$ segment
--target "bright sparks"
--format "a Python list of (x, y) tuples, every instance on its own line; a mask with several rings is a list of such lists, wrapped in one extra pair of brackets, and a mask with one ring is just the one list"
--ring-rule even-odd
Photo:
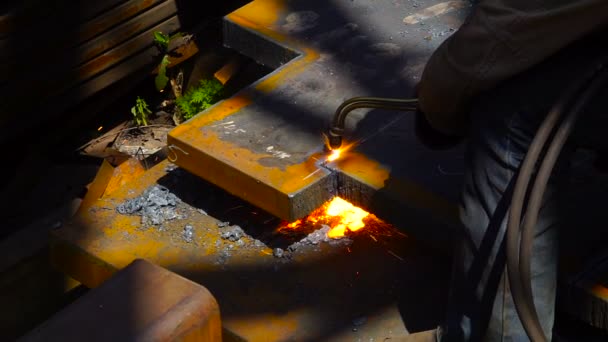
[(328, 202), (305, 218), (285, 225), (282, 229), (292, 230), (301, 228), (307, 225), (322, 224), (326, 224), (331, 227), (330, 231), (327, 233), (328, 237), (336, 239), (344, 237), (349, 232), (355, 232), (362, 229), (367, 225), (364, 221), (368, 218), (375, 218), (375, 216), (359, 208), (339, 197), (336, 197)]
[(323, 136), (324, 143), (326, 147), (330, 152), (330, 153), (326, 158), (325, 162), (333, 162), (337, 160), (341, 157), (349, 150), (356, 145), (354, 144), (356, 143), (348, 143), (348, 144), (343, 141), (341, 147), (337, 149), (332, 149), (329, 143), (329, 139), (324, 133)]

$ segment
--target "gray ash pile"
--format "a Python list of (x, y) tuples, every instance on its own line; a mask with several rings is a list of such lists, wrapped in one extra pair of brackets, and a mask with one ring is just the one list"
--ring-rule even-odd
[(144, 227), (161, 225), (165, 222), (171, 220), (185, 218), (177, 211), (177, 205), (181, 202), (179, 198), (165, 187), (159, 185), (155, 185), (147, 189), (138, 197), (128, 200), (116, 207), (117, 212), (124, 215), (134, 215), (141, 216), (141, 222)]

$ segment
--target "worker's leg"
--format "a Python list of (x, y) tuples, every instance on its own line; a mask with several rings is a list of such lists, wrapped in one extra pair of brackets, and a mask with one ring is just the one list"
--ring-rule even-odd
[[(519, 320), (509, 290), (508, 280), (504, 271), (505, 263), (505, 239), (506, 217), (513, 184), (512, 179), (524, 156), (542, 117), (535, 108), (518, 107), (517, 102), (510, 104), (500, 98), (510, 92), (506, 89), (504, 94), (498, 94), (494, 101), (487, 101), (476, 109), (474, 118), (475, 126), (467, 157), (467, 170), (461, 210), (461, 216), (465, 229), (455, 257), (453, 286), (448, 321), (442, 332), (450, 336), (448, 340), (527, 341), (527, 337)], [(551, 185), (537, 227), (532, 263), (534, 297), (545, 333), (550, 336), (553, 322), (556, 284), (557, 249), (557, 218), (553, 196), (554, 190)]]
[[(561, 97), (565, 88), (577, 80), (603, 52), (596, 44), (582, 44), (566, 50), (495, 89), (482, 95), (475, 105), (471, 117), (473, 124), (466, 162), (465, 186), (462, 198), (461, 217), (464, 227), (461, 241), (458, 245), (454, 262), (454, 272), (447, 320), (438, 332), (439, 339), (449, 341), (469, 340), (502, 341), (529, 341), (519, 320), (511, 295), (505, 269), (505, 239), (506, 219), (515, 175), (540, 124), (550, 109)], [(567, 153), (563, 153), (547, 189), (536, 229), (532, 259), (532, 281), (536, 307), (543, 328), (550, 339), (554, 316), (557, 264), (559, 211), (557, 207), (557, 180), (565, 168), (564, 161), (568, 159)], [(582, 116), (572, 140), (578, 145), (581, 141), (580, 136), (601, 138), (591, 141), (595, 145), (604, 140), (606, 126), (589, 120), (601, 117), (590, 111)], [(595, 104), (595, 108), (606, 108), (605, 104)]]

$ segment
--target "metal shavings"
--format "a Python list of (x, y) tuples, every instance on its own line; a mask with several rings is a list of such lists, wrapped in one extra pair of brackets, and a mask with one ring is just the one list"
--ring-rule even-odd
[(223, 230), (220, 235), (222, 239), (228, 240), (234, 242), (239, 241), (245, 234), (245, 233), (240, 226), (234, 225), (236, 226), (231, 226)]
[(279, 248), (275, 248), (273, 251), (273, 256), (277, 258), (283, 258), (285, 255), (285, 251), (283, 249)]
[(202, 209), (198, 208), (200, 209), (197, 209), (197, 213), (198, 212), (203, 215), (208, 216), (208, 213)]
[(216, 224), (218, 225), (217, 226), (220, 228), (226, 227), (230, 225), (230, 223), (228, 222), (221, 222)]
[(389, 250), (387, 252), (402, 262), (405, 262), (405, 260), (401, 257), (393, 252)]
[(193, 241), (194, 235), (194, 227), (191, 225), (189, 224), (184, 227), (184, 232), (183, 230), (182, 236), (185, 241), (189, 243)]
[(300, 241), (294, 243), (287, 248), (287, 252), (294, 252), (300, 248), (309, 245), (317, 245), (321, 243), (328, 243), (333, 246), (346, 245), (352, 244), (352, 240), (346, 237), (338, 238), (340, 239), (329, 238), (327, 234), (332, 229), (327, 225), (322, 225), (322, 228), (315, 231), (311, 233)]
[(176, 206), (180, 201), (178, 197), (173, 194), (165, 187), (159, 185), (155, 185), (146, 190), (138, 197), (126, 201), (116, 207), (117, 212), (124, 215), (136, 215), (142, 217), (141, 224), (145, 227), (154, 225), (157, 226), (161, 225), (165, 222), (179, 218), (184, 218), (176, 211)]
[(274, 146), (269, 146), (266, 148), (266, 152), (271, 154), (272, 156), (277, 158), (282, 159), (290, 158), (291, 156), (290, 154), (279, 150), (276, 150)]
[(218, 257), (215, 263), (218, 264), (224, 264), (232, 255), (229, 251), (225, 250), (220, 252)]

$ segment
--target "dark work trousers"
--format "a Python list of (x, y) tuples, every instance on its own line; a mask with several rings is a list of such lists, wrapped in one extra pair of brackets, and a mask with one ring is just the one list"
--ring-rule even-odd
[[(466, 160), (465, 182), (460, 211), (464, 230), (456, 249), (448, 314), (445, 323), (438, 330), (438, 339), (442, 341), (529, 341), (518, 317), (512, 298), (505, 266), (505, 232), (509, 205), (517, 171), (541, 122), (569, 85), (605, 53), (606, 46), (584, 42), (566, 49), (544, 62), (479, 96), (475, 102), (471, 115), (472, 126)], [(536, 231), (532, 259), (532, 282), (536, 308), (546, 335), (551, 338), (554, 321), (559, 242), (562, 231), (578, 228), (564, 225), (566, 221), (560, 210), (560, 198), (568, 197), (567, 189), (561, 186), (563, 179), (568, 177), (572, 158), (576, 150), (583, 147), (605, 150), (608, 140), (608, 91), (593, 99), (581, 117), (555, 168), (546, 192)]]

